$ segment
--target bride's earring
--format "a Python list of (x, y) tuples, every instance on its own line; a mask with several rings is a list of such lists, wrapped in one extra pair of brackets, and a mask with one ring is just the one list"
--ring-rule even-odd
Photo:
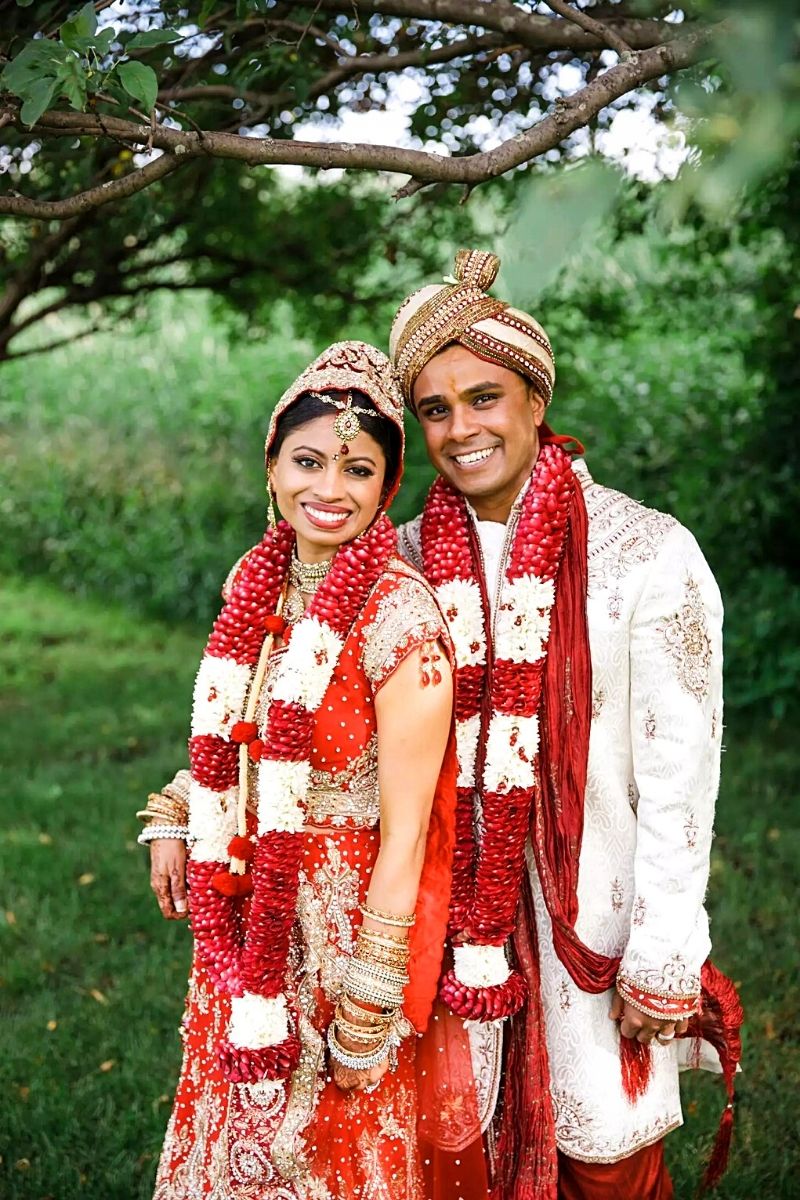
[(268, 463), (267, 476), (267, 484), (268, 506), (267, 513), (269, 530), (275, 530), (277, 523), (274, 502), (275, 498), (271, 483)]

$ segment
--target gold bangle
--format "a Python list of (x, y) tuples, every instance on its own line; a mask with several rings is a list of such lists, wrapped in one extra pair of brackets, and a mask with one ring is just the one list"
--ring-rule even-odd
[(365, 904), (361, 904), (360, 910), (363, 915), (381, 923), (394, 927), (409, 928), (414, 925), (416, 918), (415, 913), (407, 914), (395, 914), (383, 912), (372, 908)]
[(349, 1011), (352, 1016), (370, 1023), (375, 1027), (382, 1025), (385, 1021), (391, 1018), (391, 1011), (387, 1012), (382, 1009), (377, 1012), (369, 1008), (365, 1008), (355, 999), (343, 991), (338, 1007)]
[(409, 936), (407, 932), (397, 934), (393, 934), (383, 930), (377, 930), (366, 927), (362, 924), (358, 931), (358, 935), (369, 939), (378, 941), (384, 944), (406, 947), (409, 943)]

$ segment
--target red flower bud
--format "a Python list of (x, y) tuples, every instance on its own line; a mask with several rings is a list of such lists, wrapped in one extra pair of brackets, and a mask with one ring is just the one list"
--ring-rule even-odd
[(241, 836), (234, 836), (231, 840), (227, 849), (230, 856), (245, 861), (250, 861), (253, 856), (254, 847), (249, 838)]
[(257, 724), (253, 722), (239, 721), (232, 728), (230, 734), (232, 740), (240, 744), (246, 744), (252, 742), (257, 736), (258, 732), (258, 728)]
[(223, 895), (230, 897), (246, 896), (252, 892), (253, 886), (252, 876), (248, 874), (242, 875), (234, 875), (227, 871), (223, 871), (214, 875), (211, 882), (214, 889)]

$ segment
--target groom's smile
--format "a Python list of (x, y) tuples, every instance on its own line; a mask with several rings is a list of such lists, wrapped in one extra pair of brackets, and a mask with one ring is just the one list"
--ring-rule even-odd
[(461, 345), (451, 345), (429, 360), (416, 379), (413, 393), (414, 407), (420, 421), (430, 459), (438, 472), (471, 501), (480, 519), (505, 521), (514, 499), (534, 466), (539, 450), (538, 427), (544, 416), (544, 403), (528, 382), (518, 372), (484, 360)]

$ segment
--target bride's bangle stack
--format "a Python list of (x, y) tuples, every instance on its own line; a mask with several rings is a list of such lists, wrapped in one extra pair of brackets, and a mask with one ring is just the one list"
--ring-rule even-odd
[(164, 838), (178, 838), (187, 841), (189, 837), (188, 818), (188, 797), (190, 778), (190, 773), (184, 770), (179, 772), (171, 783), (166, 786), (162, 792), (149, 794), (147, 807), (135, 815), (145, 823), (143, 830), (137, 839), (138, 843), (144, 845), (154, 840)]
[[(415, 915), (400, 915), (382, 912), (363, 905), (362, 914), (376, 924), (403, 931), (402, 935), (362, 927), (357, 937), (356, 946), (345, 975), (343, 993), (328, 1031), (327, 1040), (332, 1059), (353, 1070), (369, 1070), (388, 1058), (392, 1070), (396, 1065), (396, 1049), (411, 1029), (402, 1014), (403, 993), (409, 978), (407, 971), (409, 956), (407, 937), (409, 928), (414, 924)], [(339, 1040), (340, 1036), (357, 1045), (358, 1049), (346, 1049)]]

